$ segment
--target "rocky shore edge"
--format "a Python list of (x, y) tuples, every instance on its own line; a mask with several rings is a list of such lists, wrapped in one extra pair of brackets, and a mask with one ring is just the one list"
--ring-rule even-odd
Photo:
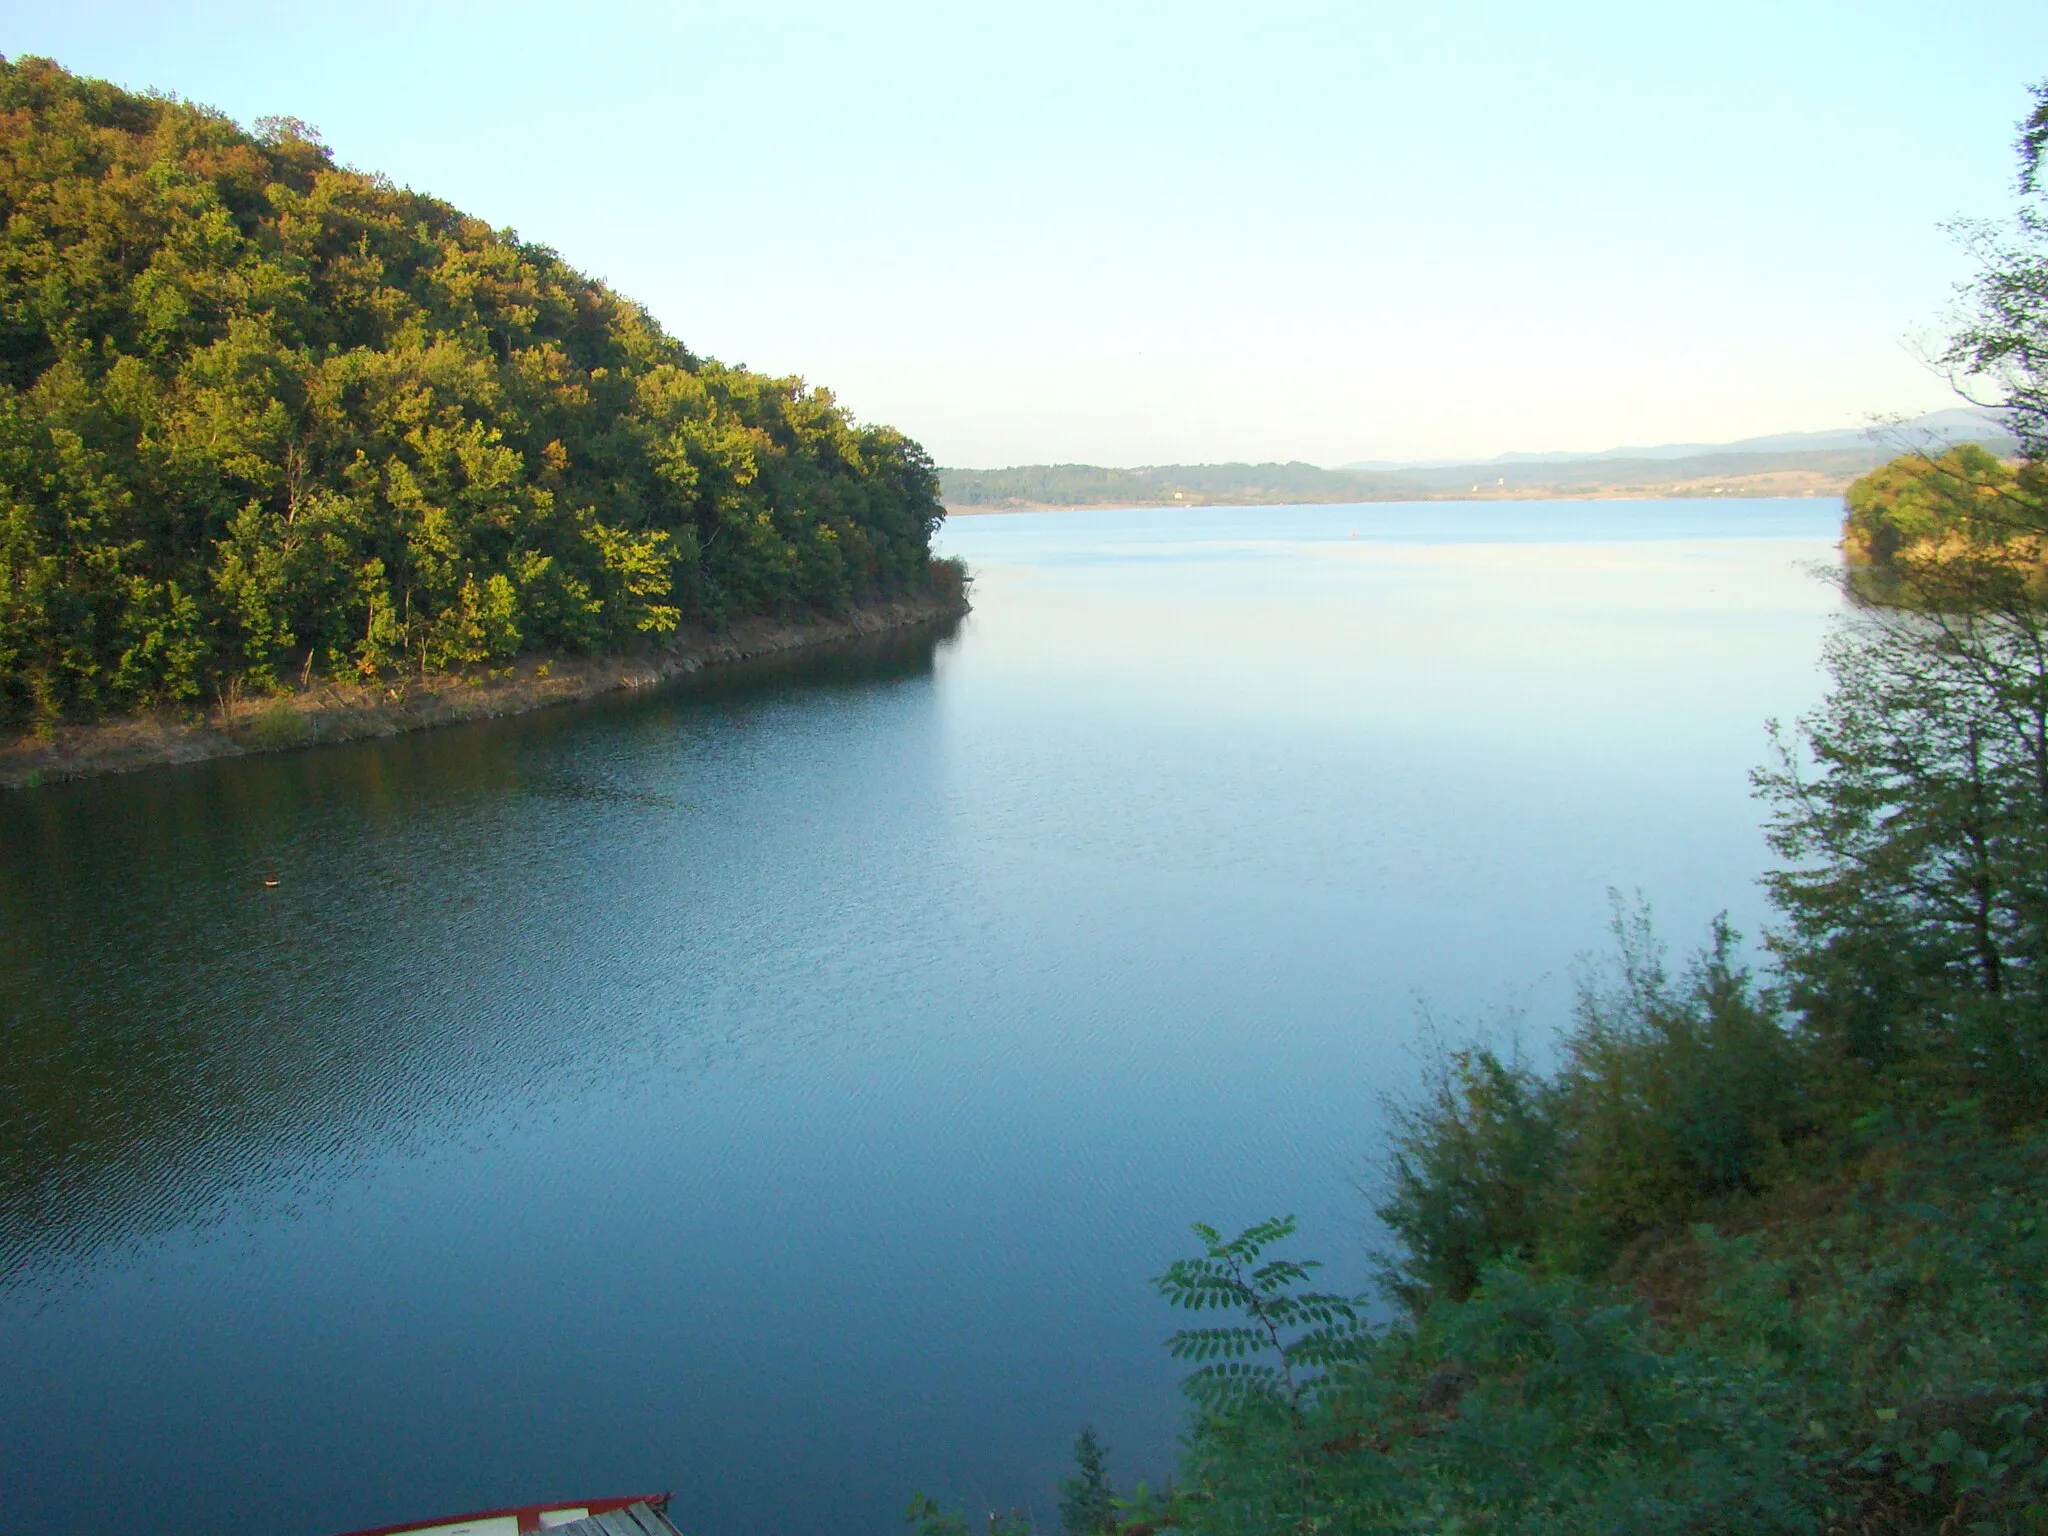
[(49, 783), (247, 754), (400, 734), (435, 726), (515, 714), (587, 699), (607, 692), (653, 686), (678, 676), (803, 647), (956, 619), (969, 610), (963, 591), (944, 591), (862, 605), (842, 615), (743, 619), (719, 631), (685, 630), (657, 649), (619, 655), (527, 657), (498, 672), (357, 684), (321, 682), (301, 691), (268, 697), (222, 700), (206, 711), (165, 711), (0, 738), (0, 789), (32, 788)]

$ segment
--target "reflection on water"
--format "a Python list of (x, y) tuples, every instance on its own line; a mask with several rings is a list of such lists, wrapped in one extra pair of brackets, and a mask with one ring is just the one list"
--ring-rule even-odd
[[(454, 1131), (467, 1105), (543, 1097), (584, 1059), (619, 1063), (621, 1017), (594, 1018), (563, 1039), (556, 1014), (524, 1005), (535, 986), (560, 988), (556, 939), (588, 920), (606, 898), (583, 837), (625, 831), (637, 813), (666, 829), (693, 818), (688, 793), (647, 787), (619, 759), (637, 744), (687, 761), (705, 732), (743, 731), (778, 699), (824, 709), (833, 694), (928, 681), (949, 626), (761, 660), (645, 698), (613, 697), (587, 707), (379, 742), (107, 780), (0, 801), (0, 1014), (8, 1027), (0, 1090), (0, 1285), (44, 1281), (56, 1264), (208, 1209), (230, 1191), (318, 1160), (329, 1177), (392, 1140)], [(617, 751), (595, 761), (580, 749), (595, 727)], [(508, 1006), (476, 1007), (493, 992)]]
[(1186, 1224), (1298, 1210), (1341, 1283), (1362, 1279), (1368, 1231), (1352, 1184), (1372, 1149), (1375, 1092), (1401, 1079), (1417, 991), (1454, 1016), (1521, 999), (1538, 1033), (1563, 1007), (1562, 967), (1599, 937), (1606, 887), (1641, 885), (1681, 934), (1724, 905), (1753, 929), (1762, 850), (1743, 785), (1765, 718), (1809, 705), (1827, 593), (1796, 568), (1827, 553), (1833, 502), (1096, 513), (962, 519), (946, 535), (978, 568), (977, 609), (956, 636), (904, 635), (594, 704), (393, 740), (139, 775), (0, 797), (0, 1524), (65, 1532), (114, 1524), (313, 1533), (449, 1510), (666, 1484), (702, 1536), (805, 1529), (890, 1532), (911, 1489), (1050, 1512), (1052, 1480), (1077, 1425), (1095, 1421), (1127, 1476), (1164, 1469), (1176, 1408), (1147, 1277), (1183, 1250)]

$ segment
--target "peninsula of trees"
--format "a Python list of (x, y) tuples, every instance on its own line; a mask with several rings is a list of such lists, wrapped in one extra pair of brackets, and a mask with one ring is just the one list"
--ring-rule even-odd
[(342, 167), (303, 123), (266, 119), (250, 134), (217, 112), (161, 96), (140, 96), (31, 58), (0, 62), (0, 722), (42, 724), (330, 678), (371, 681), (501, 665), (526, 652), (600, 653), (649, 644), (690, 623), (714, 629), (744, 616), (841, 610), (958, 581), (930, 560), (930, 537), (943, 516), (935, 469), (919, 445), (890, 428), (857, 424), (827, 391), (695, 356), (640, 308), (539, 246), (381, 177)]

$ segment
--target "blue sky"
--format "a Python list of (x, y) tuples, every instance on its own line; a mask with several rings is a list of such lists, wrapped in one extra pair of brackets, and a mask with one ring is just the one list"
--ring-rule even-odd
[(1020, 5), (360, 4), (312, 8), (205, 0), (150, 4), (0, 0), (0, 50), (208, 103), (244, 121), (278, 112), (313, 122), (345, 162), (388, 174), (549, 245), (639, 299), (698, 351), (830, 385), (859, 416), (903, 426), (947, 464), (1400, 458), (1689, 440), (1832, 426), (1953, 403), (1910, 344), (1938, 329), (1964, 262), (1940, 223), (2010, 209), (2013, 125), (2048, 66), (2048, 6), (2035, 3), (1835, 4)]

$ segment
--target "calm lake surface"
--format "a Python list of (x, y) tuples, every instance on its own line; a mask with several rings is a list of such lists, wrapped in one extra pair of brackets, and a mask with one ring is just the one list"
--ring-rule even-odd
[(900, 638), (669, 690), (426, 735), (0, 796), (0, 1530), (308, 1535), (494, 1505), (671, 1486), (679, 1525), (699, 1536), (895, 1532), (910, 1493), (1055, 1517), (1053, 1484), (1083, 1421), (1101, 1429), (1120, 1481), (1167, 1470), (1178, 1422), (1177, 1369), (1157, 1346), (1176, 1323), (1147, 1286), (1203, 1221), (1228, 1227), (1292, 1210), (1339, 1287), (1367, 1283), (1378, 1094), (1411, 1078), (1419, 1002), (1452, 1022), (1519, 1008), (1537, 1046), (1566, 1015), (1573, 956), (1602, 946), (1610, 886), (1642, 891), (1680, 950), (1723, 908), (1755, 933), (1765, 855), (1745, 773), (1764, 754), (1763, 720), (1810, 708), (1832, 593), (1800, 567), (1829, 557), (1839, 504), (1814, 500), (1157, 510), (960, 518), (942, 536), (976, 568), (975, 612), (953, 635)]

